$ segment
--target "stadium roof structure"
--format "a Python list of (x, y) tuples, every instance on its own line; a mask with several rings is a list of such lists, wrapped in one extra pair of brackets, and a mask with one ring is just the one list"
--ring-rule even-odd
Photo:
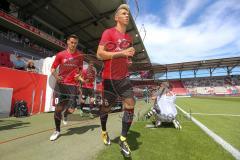
[[(199, 69), (208, 69), (211, 77), (213, 72), (216, 68), (225, 68), (227, 72), (228, 75), (230, 75), (232, 70), (236, 67), (239, 66), (240, 66), (240, 57), (232, 57), (230, 58), (216, 59), (197, 61), (187, 62), (171, 64), (159, 65), (154, 65), (153, 64), (151, 72), (152, 71), (155, 73), (153, 74), (159, 73), (163, 75), (166, 73), (171, 72), (179, 72), (179, 78), (174, 78), (177, 79), (181, 78), (182, 71), (187, 71), (189, 70), (194, 71), (194, 75), (196, 78), (196, 74)], [(159, 83), (160, 83), (167, 80), (175, 80), (173, 79), (168, 79), (166, 76), (166, 79), (157, 79), (153, 76), (149, 78), (136, 77), (132, 78), (131, 77), (131, 82), (134, 86), (141, 85), (159, 85)]]
[(172, 64), (158, 65), (153, 65), (152, 68), (155, 74), (156, 73), (163, 73), (175, 71), (179, 71), (179, 72), (188, 70), (192, 70), (196, 71), (200, 69), (208, 69), (210, 70), (210, 74), (217, 68), (226, 68), (228, 73), (230, 73), (232, 69), (236, 67), (236, 66), (240, 66), (240, 57), (233, 57), (229, 58), (215, 59), (198, 61), (186, 62)]
[[(7, 0), (10, 2), (18, 6), (20, 11), (26, 13), (31, 16), (44, 22), (50, 26), (55, 32), (62, 33), (64, 36), (72, 34), (75, 34), (79, 36), (79, 40), (80, 46), (87, 54), (90, 60), (96, 60), (96, 52), (99, 41), (101, 37), (102, 32), (107, 28), (109, 28), (115, 25), (115, 22), (113, 18), (115, 11), (119, 5), (127, 2), (124, 0), (39, 0), (35, 1), (31, 0), (26, 0), (22, 1), (16, 0)], [(133, 62), (131, 70), (139, 70), (139, 64), (134, 62), (142, 62), (144, 65), (141, 66), (141, 68), (150, 69), (151, 65), (149, 58), (132, 16), (130, 18), (130, 23), (126, 31), (134, 37), (133, 41), (133, 45), (136, 50), (136, 54), (132, 60)], [(36, 40), (47, 45), (51, 48), (55, 47), (60, 50), (62, 48), (41, 39), (41, 37), (35, 35), (31, 35), (31, 33), (25, 33), (21, 33), (32, 37)]]

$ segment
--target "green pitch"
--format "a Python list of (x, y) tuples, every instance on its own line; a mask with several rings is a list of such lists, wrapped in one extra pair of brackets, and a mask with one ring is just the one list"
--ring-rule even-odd
[[(173, 128), (167, 128), (153, 129), (145, 128), (146, 122), (138, 122), (134, 124), (131, 130), (128, 138), (130, 146), (132, 150), (132, 159), (140, 160), (144, 159), (145, 160), (161, 159), (168, 160), (174, 160), (178, 159), (193, 160), (205, 159), (212, 160), (218, 159), (219, 160), (234, 159), (233, 157), (211, 139), (196, 126), (190, 121), (186, 121), (181, 123), (184, 126), (182, 131), (178, 131)], [(97, 159), (100, 160), (113, 160), (119, 160), (123, 159), (119, 147), (117, 143), (119, 139), (114, 139), (111, 146), (105, 148), (103, 151), (99, 153)]]
[[(74, 160), (81, 159), (115, 159), (124, 159), (121, 154), (118, 143), (119, 137), (117, 137), (121, 130), (121, 116), (119, 113), (113, 114), (109, 117), (108, 125), (111, 131), (110, 135), (117, 135), (112, 140), (112, 145), (108, 147), (103, 145), (100, 136), (100, 130), (99, 118), (89, 119), (88, 115), (81, 117), (77, 111), (74, 114), (69, 116), (69, 124), (66, 126), (62, 126), (62, 132), (60, 137), (55, 143), (48, 140), (54, 129), (53, 113), (46, 113), (24, 118), (17, 118), (13, 117), (0, 119), (0, 142), (5, 142), (0, 144), (1, 159), (9, 160), (16, 159), (23, 160), (37, 159), (35, 160), (48, 159), (56, 160), (63, 159), (70, 159)], [(178, 118), (183, 128), (180, 132), (171, 126), (166, 126), (156, 129), (145, 128), (146, 124), (151, 124), (151, 121), (144, 121), (142, 118), (152, 105), (138, 100), (135, 111), (134, 123), (130, 130), (128, 138), (129, 143), (132, 150), (132, 159), (141, 160), (153, 160), (157, 159), (172, 160), (180, 159), (189, 160), (201, 159), (213, 160), (217, 159), (223, 160), (234, 159), (231, 155), (209, 137), (197, 126), (189, 119), (179, 112)], [(239, 117), (229, 116), (232, 115), (240, 115), (239, 104), (239, 98), (205, 98), (178, 98), (177, 103), (181, 108), (188, 112), (191, 110), (193, 116), (200, 121), (210, 129), (234, 146), (239, 149), (240, 140)], [(205, 114), (226, 114), (225, 116), (209, 115)], [(195, 114), (193, 113), (205, 113), (203, 114)]]
[[(198, 127), (191, 121), (181, 114), (178, 117), (183, 127), (181, 131), (176, 130), (173, 126), (166, 126), (161, 128), (155, 129), (145, 128), (146, 124), (150, 124), (150, 121), (141, 121), (135, 122), (131, 129), (129, 133), (128, 140), (130, 147), (132, 150), (132, 159), (137, 160), (152, 160), (156, 159), (173, 160), (179, 159), (190, 160), (196, 160), (203, 159), (212, 160), (219, 159), (217, 160), (235, 159), (219, 145), (210, 138)], [(118, 138), (115, 138), (112, 142), (112, 146), (108, 146), (97, 155), (97, 160), (110, 160), (114, 159), (115, 160), (119, 159), (120, 160), (125, 158), (120, 154), (120, 149), (118, 143)]]
[[(178, 106), (185, 110), (186, 112), (190, 112), (191, 111), (193, 117), (197, 119), (211, 130), (221, 137), (226, 141), (235, 147), (239, 150), (240, 150), (240, 98), (238, 97), (198, 97), (200, 98), (194, 97), (196, 98), (178, 98), (177, 101)], [(196, 113), (202, 113), (200, 114), (194, 114)]]

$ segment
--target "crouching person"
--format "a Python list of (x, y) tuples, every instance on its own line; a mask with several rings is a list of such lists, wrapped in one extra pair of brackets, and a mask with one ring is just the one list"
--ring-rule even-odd
[(145, 116), (146, 119), (148, 119), (153, 116), (155, 120), (153, 123), (154, 123), (155, 127), (160, 127), (162, 123), (162, 122), (173, 123), (175, 128), (177, 129), (181, 129), (181, 126), (178, 120), (176, 119), (177, 115), (177, 110), (175, 105), (176, 97), (175, 93), (172, 90), (173, 86), (167, 82), (163, 82), (159, 90), (153, 98), (155, 100), (154, 105), (151, 109)]

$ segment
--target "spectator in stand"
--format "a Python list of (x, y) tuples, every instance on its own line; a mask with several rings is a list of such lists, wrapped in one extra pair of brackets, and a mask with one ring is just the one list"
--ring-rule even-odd
[(17, 54), (16, 59), (13, 63), (14, 67), (14, 69), (23, 70), (25, 70), (26, 65), (21, 56), (19, 54), (18, 56)]
[(36, 72), (36, 67), (34, 66), (34, 62), (31, 60), (29, 60), (27, 64), (26, 70), (30, 72)]
[(30, 45), (30, 40), (26, 37), (24, 37), (24, 47), (29, 47)]
[(9, 10), (9, 14), (13, 15), (14, 17), (18, 18), (18, 14), (19, 6), (18, 8), (15, 4), (11, 3), (10, 2), (9, 8), (10, 12)]

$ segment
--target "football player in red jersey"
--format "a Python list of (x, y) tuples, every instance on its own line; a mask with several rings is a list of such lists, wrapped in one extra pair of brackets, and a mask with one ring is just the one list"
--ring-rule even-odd
[[(85, 106), (90, 108), (90, 115), (89, 113), (90, 118), (93, 118), (93, 115), (91, 113), (91, 109), (93, 107), (94, 95), (94, 84), (96, 76), (96, 70), (95, 70), (93, 61), (90, 61), (88, 65), (88, 68), (84, 69), (83, 68), (82, 75), (83, 80), (82, 85), (82, 91), (81, 108), (84, 106)], [(87, 99), (88, 101), (86, 104)]]
[(132, 46), (132, 39), (130, 35), (126, 33), (127, 26), (129, 22), (130, 14), (128, 5), (123, 4), (118, 7), (115, 13), (116, 26), (112, 28), (107, 29), (103, 32), (98, 48), (97, 53), (97, 57), (104, 62), (104, 66), (103, 70), (102, 75), (104, 90), (103, 96), (104, 100), (104, 105), (100, 109), (100, 118), (102, 129), (102, 136), (104, 144), (108, 145), (111, 143), (108, 134), (106, 127), (108, 116), (109, 111), (110, 111), (117, 99), (117, 97), (121, 97), (123, 101), (124, 111), (122, 121), (122, 131), (119, 142), (123, 156), (130, 157), (131, 151), (126, 140), (127, 140), (127, 133), (131, 125), (133, 119), (135, 102), (133, 95), (133, 89), (129, 79), (128, 64), (129, 66), (129, 58), (133, 57), (135, 53), (135, 50)]
[[(72, 113), (76, 107), (77, 103), (77, 99), (79, 95), (79, 82), (81, 78), (81, 74), (83, 66), (83, 53), (78, 50), (77, 49), (78, 41), (78, 37), (75, 35), (70, 35), (67, 39), (67, 49), (62, 51), (58, 53), (57, 54), (54, 61), (52, 65), (51, 71), (52, 75), (56, 78), (57, 82), (57, 83), (54, 90), (56, 98), (55, 101), (57, 103), (55, 109), (54, 118), (56, 129), (50, 138), (51, 141), (55, 140), (59, 137), (60, 133), (60, 127), (61, 121), (64, 117), (64, 113), (68, 113), (68, 112)], [(58, 72), (56, 72), (57, 67), (58, 68)]]

